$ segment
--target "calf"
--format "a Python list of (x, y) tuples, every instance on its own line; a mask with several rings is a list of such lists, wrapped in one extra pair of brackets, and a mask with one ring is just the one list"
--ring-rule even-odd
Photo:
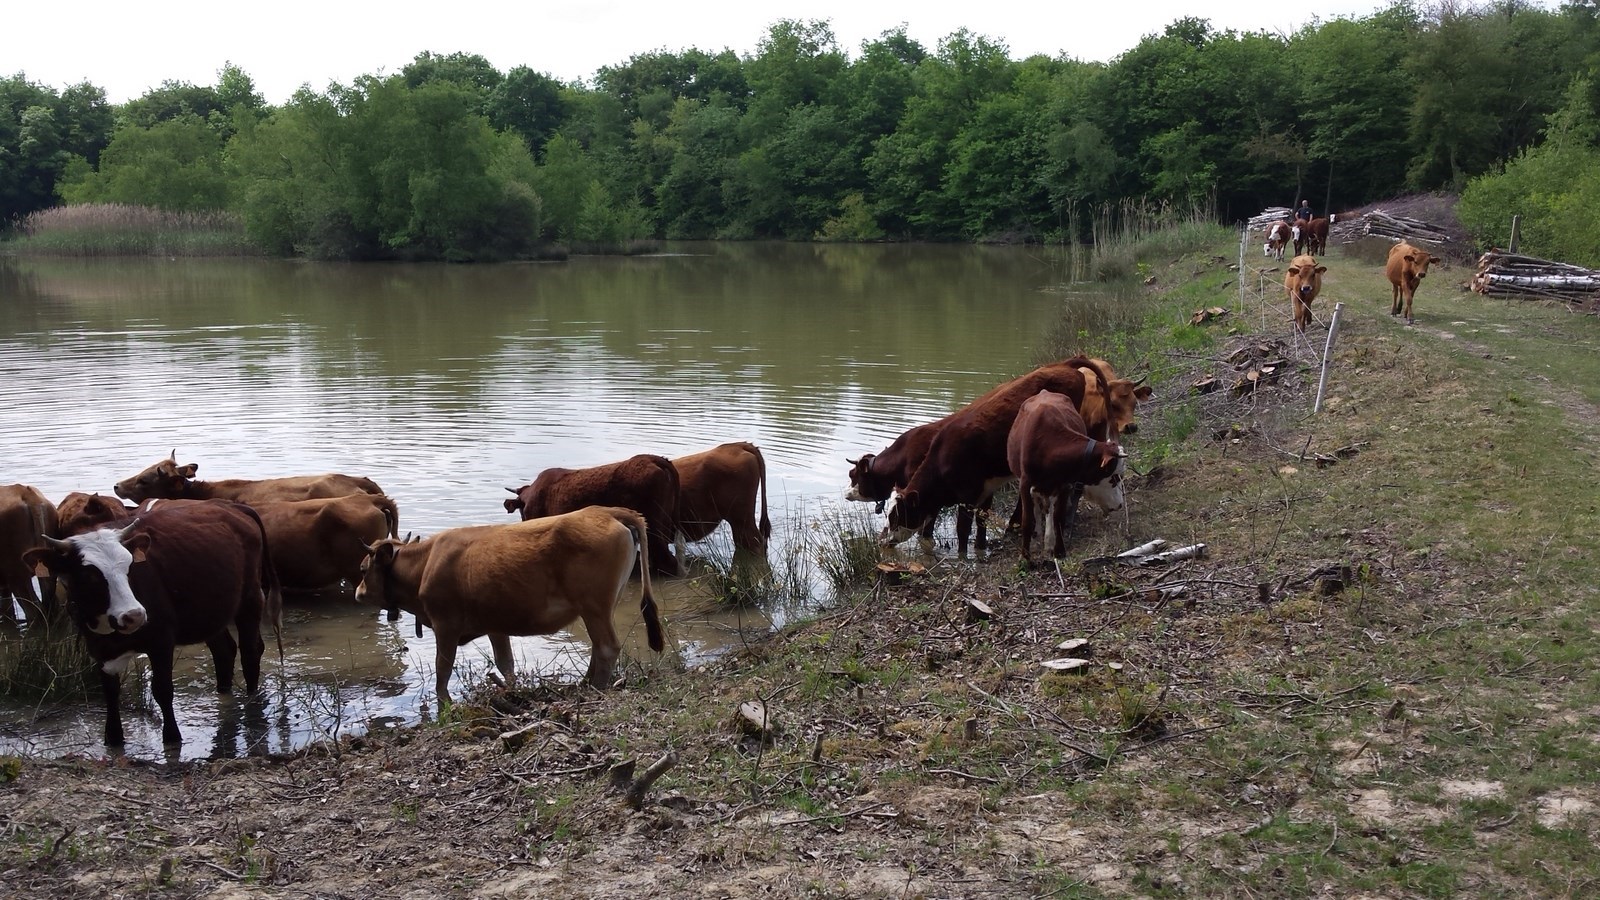
[(209, 482), (195, 479), (198, 464), (177, 465), (174, 452), (171, 457), (153, 464), (138, 474), (117, 483), (113, 488), (117, 496), (136, 503), (151, 499), (222, 499), (248, 503), (270, 500), (296, 500), (343, 496), (356, 493), (382, 494), (382, 489), (371, 479), (334, 473), (255, 480), (229, 479)]
[[(281, 621), (281, 600), (261, 520), (251, 508), (224, 500), (168, 504), (143, 514), (122, 528), (103, 528), (64, 539), (49, 539), (46, 547), (29, 550), (23, 558), (38, 574), (56, 576), (65, 588), (68, 607), (83, 636), (89, 653), (99, 663), (107, 713), (104, 734), (106, 747), (119, 747), (125, 742), (119, 712), (120, 675), (135, 655), (149, 656), (152, 694), (163, 716), (162, 737), (170, 745), (183, 740), (173, 711), (173, 659), (175, 646), (205, 642), (211, 650), (219, 694), (232, 692), (234, 658), (239, 654), (247, 692), (257, 692), (264, 642), (261, 635), (263, 610), (274, 623)], [(238, 633), (238, 642), (227, 632), (230, 622)]]
[(590, 506), (619, 506), (639, 511), (648, 523), (649, 558), (659, 574), (676, 575), (678, 570), (672, 548), (681, 483), (678, 471), (670, 460), (656, 455), (640, 454), (623, 461), (582, 469), (551, 468), (543, 470), (532, 483), (516, 488), (506, 488), (515, 496), (503, 502), (507, 513), (520, 513), (523, 521), (571, 512)]
[(1286, 246), (1291, 242), (1293, 226), (1287, 221), (1281, 221), (1270, 224), (1266, 231), (1266, 239), (1264, 245), (1264, 255), (1268, 257), (1276, 257), (1279, 261), (1284, 259)]
[[(677, 458), (672, 461), (679, 477), (679, 493), (675, 516), (678, 532), (684, 541), (693, 542), (707, 538), (724, 520), (729, 523), (735, 546), (744, 551), (765, 553), (771, 527), (767, 504), (765, 463), (760, 449), (751, 442), (726, 443), (707, 451)], [(760, 506), (759, 525), (755, 513), (758, 491)]]
[(280, 582), (284, 590), (309, 592), (339, 587), (345, 582), (356, 583), (370, 544), (398, 534), (398, 511), (395, 502), (385, 495), (361, 493), (342, 497), (287, 501), (259, 501), (253, 505), (263, 523)]
[(369, 548), (355, 599), (413, 613), (420, 625), (434, 629), (436, 650), (436, 690), (441, 708), (450, 704), (448, 687), (457, 648), (485, 634), (490, 638), (496, 664), (508, 684), (514, 680), (510, 635), (550, 634), (581, 618), (593, 645), (586, 680), (597, 688), (608, 685), (621, 645), (612, 621), (612, 609), (634, 568), (636, 539), (641, 573), (641, 606), (650, 647), (659, 652), (665, 645), (650, 582), (648, 526), (642, 516), (630, 509), (592, 506), (574, 512), (507, 525), (473, 526), (449, 529), (423, 541), (407, 543), (388, 538)]
[(1285, 275), (1285, 288), (1293, 307), (1293, 323), (1296, 331), (1303, 333), (1311, 320), (1310, 306), (1321, 290), (1322, 276), (1327, 270), (1326, 266), (1318, 265), (1316, 259), (1309, 255), (1299, 255), (1294, 258)]
[(60, 536), (57, 509), (35, 488), (22, 484), (0, 485), (0, 617), (15, 622), (13, 599), (21, 600), (30, 623), (55, 608), (54, 581), (47, 575), (41, 577), (39, 594), (35, 594), (32, 567), (23, 563), (23, 556), (27, 551), (44, 545), (47, 539)]
[(1022, 552), (1025, 563), (1031, 565), (1031, 541), (1039, 502), (1051, 509), (1047, 538), (1053, 529), (1053, 556), (1064, 556), (1064, 538), (1071, 509), (1071, 487), (1082, 485), (1090, 501), (1110, 513), (1124, 508), (1121, 482), (1125, 461), (1123, 451), (1115, 441), (1098, 441), (1088, 435), (1083, 418), (1066, 396), (1043, 389), (1023, 403), (1007, 436), (1008, 464), (1019, 479), (1019, 504), (1021, 508)]
[(1391, 316), (1400, 315), (1403, 309), (1407, 324), (1414, 325), (1412, 306), (1415, 291), (1426, 276), (1430, 264), (1439, 264), (1442, 260), (1426, 251), (1403, 241), (1391, 247), (1386, 264), (1386, 275), (1392, 286), (1392, 299)]

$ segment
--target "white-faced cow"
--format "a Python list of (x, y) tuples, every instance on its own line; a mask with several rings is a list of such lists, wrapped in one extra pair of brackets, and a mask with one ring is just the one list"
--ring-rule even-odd
[(514, 679), (510, 635), (551, 634), (580, 618), (593, 644), (586, 679), (597, 688), (608, 685), (621, 645), (612, 620), (612, 610), (635, 564), (637, 540), (641, 574), (641, 606), (650, 647), (658, 652), (665, 646), (649, 579), (649, 544), (645, 519), (632, 509), (592, 506), (573, 512), (506, 525), (469, 526), (443, 531), (426, 540), (406, 543), (388, 538), (371, 547), (356, 594), (356, 600), (413, 613), (420, 625), (434, 629), (436, 649), (436, 689), (441, 707), (450, 704), (448, 687), (457, 647), (487, 634), (498, 668), (509, 685)]
[(153, 464), (138, 474), (117, 483), (113, 489), (118, 497), (137, 503), (151, 499), (223, 499), (246, 503), (270, 500), (298, 500), (342, 496), (358, 493), (383, 494), (382, 489), (371, 479), (334, 473), (265, 479), (232, 479), (205, 481), (195, 479), (199, 464), (177, 465), (175, 451), (171, 457)]
[(1430, 264), (1439, 264), (1442, 260), (1426, 251), (1403, 241), (1390, 248), (1386, 266), (1386, 275), (1392, 286), (1392, 299), (1391, 316), (1399, 316), (1403, 311), (1408, 325), (1414, 325), (1412, 304), (1415, 291), (1426, 276)]
[(1310, 306), (1320, 292), (1323, 274), (1327, 271), (1327, 267), (1318, 264), (1316, 259), (1308, 254), (1294, 257), (1285, 275), (1285, 289), (1293, 308), (1293, 323), (1296, 331), (1303, 333), (1312, 320)]
[(398, 536), (398, 511), (395, 502), (386, 495), (361, 493), (340, 497), (287, 501), (259, 501), (251, 505), (261, 517), (281, 585), (285, 591), (310, 592), (356, 584), (370, 545), (384, 538)]
[(1264, 256), (1269, 257), (1275, 257), (1280, 260), (1284, 259), (1286, 247), (1293, 241), (1292, 232), (1293, 226), (1287, 220), (1271, 223), (1266, 230), (1264, 249)]
[(503, 502), (507, 513), (519, 513), (523, 521), (568, 513), (589, 506), (619, 506), (639, 511), (647, 520), (650, 549), (649, 557), (658, 574), (677, 575), (678, 569), (672, 549), (681, 484), (678, 470), (668, 458), (649, 454), (640, 454), (623, 461), (583, 469), (549, 468), (540, 472), (533, 482), (518, 488), (506, 488), (515, 496)]
[(22, 484), (0, 485), (0, 618), (15, 621), (13, 598), (22, 601), (28, 618), (42, 617), (55, 606), (54, 583), (47, 575), (41, 578), (42, 597), (35, 593), (32, 568), (23, 562), (23, 554), (32, 548), (44, 546), (46, 538), (59, 537), (57, 509), (35, 488)]
[[(72, 619), (78, 624), (91, 657), (99, 663), (107, 713), (103, 738), (108, 747), (120, 747), (124, 741), (119, 709), (120, 675), (135, 655), (149, 656), (152, 694), (163, 716), (162, 737), (170, 745), (183, 740), (173, 711), (173, 658), (175, 646), (205, 642), (211, 651), (219, 694), (232, 692), (234, 657), (240, 657), (247, 693), (257, 692), (264, 644), (261, 633), (263, 611), (274, 624), (281, 620), (281, 600), (261, 521), (250, 507), (226, 501), (175, 501), (143, 514), (122, 528), (106, 527), (49, 543), (26, 553), (24, 559), (37, 573), (53, 575), (63, 584)], [(238, 634), (237, 643), (227, 629), (231, 623)]]
[[(1086, 383), (1080, 368), (1096, 368), (1099, 363), (1081, 356), (1044, 366), (993, 389), (948, 418), (934, 438), (925, 457), (904, 489), (899, 491), (880, 543), (897, 544), (923, 528), (944, 507), (960, 504), (977, 511), (985, 509), (996, 489), (1013, 479), (1006, 454), (1006, 442), (1012, 424), (1023, 402), (1042, 389), (1064, 394), (1075, 404), (1083, 402)], [(958, 553), (966, 555), (967, 536), (958, 520)], [(987, 539), (979, 521), (978, 549), (983, 550)]]
[(1090, 501), (1109, 513), (1124, 508), (1121, 480), (1125, 462), (1123, 451), (1115, 441), (1099, 441), (1089, 436), (1082, 416), (1067, 397), (1044, 389), (1023, 403), (1007, 436), (1008, 464), (1019, 479), (1019, 503), (1021, 507), (1022, 553), (1025, 563), (1031, 564), (1031, 544), (1038, 507), (1042, 504), (1048, 510), (1046, 536), (1053, 534), (1053, 556), (1063, 556), (1073, 486), (1081, 486)]
[[(749, 442), (734, 442), (671, 460), (679, 476), (679, 498), (676, 512), (677, 532), (685, 542), (693, 542), (705, 539), (725, 520), (729, 523), (736, 549), (764, 554), (772, 529), (767, 504), (765, 463), (759, 447)], [(755, 512), (759, 493), (759, 523)]]

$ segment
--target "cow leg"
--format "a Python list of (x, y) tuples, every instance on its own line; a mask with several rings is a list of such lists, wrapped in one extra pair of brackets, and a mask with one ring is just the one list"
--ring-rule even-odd
[(1051, 521), (1055, 532), (1052, 547), (1052, 558), (1059, 559), (1065, 557), (1065, 536), (1067, 532), (1069, 512), (1069, 498), (1072, 488), (1068, 487), (1054, 495)]
[(495, 663), (507, 686), (513, 686), (515, 682), (514, 675), (514, 662), (509, 635), (492, 633), (488, 636), (492, 647)]
[(1412, 312), (1413, 293), (1407, 293), (1404, 299), (1404, 312), (1406, 321), (1408, 325), (1414, 325), (1414, 320)]
[(451, 705), (448, 687), (454, 664), (459, 636), (454, 630), (441, 631), (435, 621), (434, 634), (436, 646), (436, 689), (437, 699), (441, 713)]
[(753, 553), (764, 554), (767, 550), (765, 537), (763, 539), (752, 512), (749, 516), (736, 519), (728, 519), (736, 548)]
[(265, 644), (260, 625), (260, 611), (256, 610), (245, 614), (238, 622), (240, 662), (244, 678), (247, 695), (256, 695), (260, 682), (261, 661), (265, 650)]
[(967, 556), (969, 539), (971, 535), (973, 523), (973, 508), (961, 503), (957, 508), (957, 514), (956, 531), (959, 557), (963, 558)]
[(611, 617), (611, 606), (608, 602), (595, 611), (583, 614), (582, 618), (591, 640), (592, 652), (585, 679), (592, 687), (604, 688), (610, 685), (616, 661), (620, 655), (621, 645)]
[(237, 653), (238, 646), (228, 629), (224, 628), (206, 641), (213, 659), (216, 677), (217, 689), (218, 694), (230, 694), (233, 682), (233, 667)]
[[(183, 741), (176, 720), (173, 706), (174, 696), (173, 671), (174, 663), (174, 649), (171, 645), (161, 648), (152, 648), (148, 655), (150, 666), (152, 695), (163, 716), (162, 735), (164, 744), (178, 744)], [(230, 682), (232, 660), (230, 654), (228, 675)], [(232, 643), (231, 637), (227, 640)]]
[(1397, 285), (1392, 285), (1392, 293), (1391, 316), (1399, 315), (1401, 311), (1401, 288)]
[(1024, 567), (1031, 566), (1031, 542), (1033, 534), (1035, 515), (1034, 499), (1030, 482), (1025, 478), (1019, 480), (1019, 494), (1018, 503), (1020, 510), (1021, 546)]
[(124, 736), (120, 716), (120, 693), (121, 681), (120, 670), (115, 673), (107, 672), (102, 669), (100, 677), (106, 710), (106, 716), (104, 730), (104, 743), (109, 748), (124, 746)]
[(670, 535), (660, 532), (647, 524), (647, 538), (653, 573), (669, 576), (676, 576), (681, 574), (674, 552), (673, 543)]

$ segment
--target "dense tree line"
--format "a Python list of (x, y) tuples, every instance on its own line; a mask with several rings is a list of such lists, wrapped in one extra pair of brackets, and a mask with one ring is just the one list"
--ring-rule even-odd
[[(524, 66), (501, 73), (479, 55), (422, 53), (399, 73), (298, 93), (281, 107), (264, 104), (247, 74), (229, 64), (214, 87), (169, 83), (116, 107), (92, 84), (55, 91), (18, 76), (0, 81), (0, 217), (9, 220), (60, 202), (118, 201), (179, 210), (229, 210), (241, 215), (253, 239), (273, 252), (328, 258), (494, 259), (528, 253), (540, 242), (612, 244), (640, 237), (838, 239), (1072, 239), (1083, 237), (1095, 211), (1132, 196), (1209, 204), (1227, 221), (1303, 197), (1336, 209), (1411, 190), (1463, 189), (1473, 177), (1503, 178), (1537, 161), (1562, 120), (1593, 121), (1600, 104), (1600, 39), (1595, 0), (1546, 9), (1513, 0), (1469, 7), (1446, 1), (1426, 11), (1401, 2), (1362, 18), (1318, 22), (1290, 36), (1218, 31), (1203, 19), (1182, 18), (1108, 63), (1036, 56), (1014, 61), (1003, 44), (963, 29), (927, 48), (897, 29), (846, 53), (826, 22), (785, 20), (772, 25), (752, 54), (655, 51), (603, 68), (590, 84), (563, 84)], [(1594, 153), (1595, 135), (1569, 124), (1561, 134), (1571, 153)]]

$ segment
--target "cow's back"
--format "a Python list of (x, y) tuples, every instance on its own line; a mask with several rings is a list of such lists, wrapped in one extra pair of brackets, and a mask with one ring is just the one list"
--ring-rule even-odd
[(382, 489), (370, 478), (333, 473), (319, 475), (299, 476), (255, 480), (245, 479), (228, 479), (194, 483), (205, 486), (207, 499), (221, 499), (249, 504), (272, 501), (295, 501), (341, 497), (353, 494), (383, 494)]
[(1098, 369), (1096, 361), (1083, 357), (1074, 358), (1044, 366), (988, 392), (951, 417), (933, 440), (928, 456), (918, 474), (937, 459), (936, 468), (929, 471), (929, 477), (980, 479), (1006, 477), (1010, 472), (1006, 457), (1006, 442), (1012, 425), (1024, 402), (1043, 389), (1064, 395), (1074, 404), (1083, 402), (1086, 384), (1081, 368)]

